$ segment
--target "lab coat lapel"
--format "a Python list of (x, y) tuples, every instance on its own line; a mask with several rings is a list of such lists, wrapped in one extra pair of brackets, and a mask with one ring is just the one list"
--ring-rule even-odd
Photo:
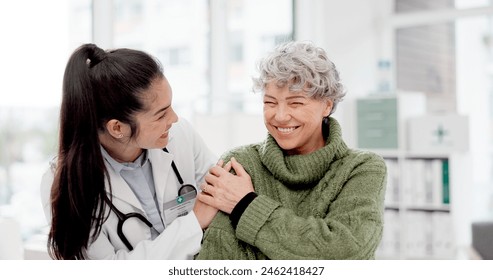
[(168, 178), (172, 172), (171, 169), (171, 164), (173, 160), (173, 155), (158, 149), (149, 150), (149, 159), (152, 165), (152, 169), (155, 187), (156, 191), (156, 195), (161, 212), (163, 211), (162, 207), (164, 203), (165, 192)]
[[(145, 212), (142, 207), (138, 199), (133, 192), (130, 187), (120, 175), (115, 173), (113, 169), (109, 164), (105, 163), (107, 170), (109, 174), (111, 185), (111, 193), (113, 197), (121, 200), (132, 205), (134, 207), (141, 210), (143, 212)], [(108, 182), (106, 182), (106, 189), (107, 193), (110, 193), (110, 190)]]

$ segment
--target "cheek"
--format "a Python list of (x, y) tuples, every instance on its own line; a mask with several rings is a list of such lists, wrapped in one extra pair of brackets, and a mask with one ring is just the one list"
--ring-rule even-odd
[(160, 132), (159, 126), (158, 126), (155, 124), (147, 124), (146, 126), (141, 128), (141, 130), (139, 134), (139, 137), (141, 141), (148, 141), (155, 138), (159, 137), (160, 133), (159, 130)]
[(323, 117), (325, 116), (325, 112), (326, 112), (325, 108), (321, 106), (317, 106), (310, 109), (310, 108), (305, 112), (308, 119), (309, 117), (313, 122), (317, 123), (322, 121)]
[(264, 119), (264, 120), (268, 120), (272, 118), (275, 114), (275, 109), (266, 107), (265, 106), (263, 111)]

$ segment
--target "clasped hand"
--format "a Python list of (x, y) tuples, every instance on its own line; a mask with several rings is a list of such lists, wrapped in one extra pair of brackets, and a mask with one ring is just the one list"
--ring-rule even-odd
[[(219, 164), (211, 168), (205, 177), (205, 181), (201, 186), (202, 192), (198, 195), (198, 199), (203, 202), (228, 214), (230, 214), (238, 202), (247, 194), (254, 191), (253, 185), (250, 177), (243, 167), (235, 158), (230, 158), (232, 160), (225, 165)], [(232, 168), (235, 171), (236, 175), (229, 172)]]

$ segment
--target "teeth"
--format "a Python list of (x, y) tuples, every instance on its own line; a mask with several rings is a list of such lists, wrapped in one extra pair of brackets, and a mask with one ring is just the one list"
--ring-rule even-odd
[(291, 132), (295, 130), (295, 127), (285, 128), (278, 127), (277, 129), (281, 132), (283, 133), (287, 133)]

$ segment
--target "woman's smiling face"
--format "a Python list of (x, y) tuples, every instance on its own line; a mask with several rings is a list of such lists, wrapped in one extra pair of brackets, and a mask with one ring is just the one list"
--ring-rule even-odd
[(327, 101), (319, 100), (309, 97), (303, 92), (291, 92), (288, 86), (278, 87), (274, 80), (266, 85), (263, 98), (264, 108), (264, 121), (267, 129), (281, 148), (291, 155), (296, 154), (307, 154), (315, 151), (321, 148), (326, 144), (322, 134), (322, 122), (324, 117), (330, 114), (333, 102), (329, 100)]

